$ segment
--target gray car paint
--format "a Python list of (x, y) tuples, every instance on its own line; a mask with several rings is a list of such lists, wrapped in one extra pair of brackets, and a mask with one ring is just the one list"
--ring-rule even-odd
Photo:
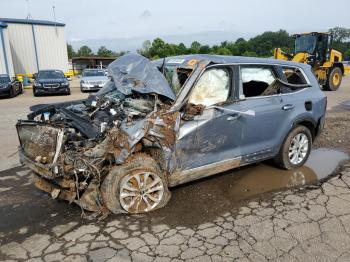
[[(201, 55), (179, 57), (185, 59), (185, 63), (190, 60), (197, 59), (207, 66), (209, 61), (218, 65), (237, 66), (244, 64), (254, 64), (298, 67), (304, 73), (310, 86), (293, 93), (242, 99), (236, 94), (242, 94), (241, 85), (236, 81), (235, 88), (240, 88), (239, 92), (234, 92), (237, 101), (222, 106), (235, 111), (244, 112), (251, 110), (255, 111), (255, 116), (242, 113), (238, 113), (238, 118), (233, 121), (227, 121), (230, 115), (227, 111), (210, 108), (205, 109), (202, 115), (196, 117), (191, 121), (181, 121), (178, 133), (175, 151), (173, 155), (173, 163), (171, 172), (176, 173), (170, 184), (178, 184), (180, 180), (190, 181), (189, 175), (197, 176), (195, 174), (187, 171), (192, 170), (198, 172), (198, 168), (207, 166), (209, 169), (214, 164), (236, 159), (240, 159), (239, 165), (243, 165), (272, 157), (276, 155), (285, 138), (293, 126), (303, 121), (307, 121), (320, 128), (324, 120), (326, 97), (319, 88), (318, 83), (309, 66), (307, 65), (268, 59), (243, 58)], [(200, 76), (197, 71), (197, 76), (192, 75), (183, 88), (173, 106), (173, 110), (178, 110), (183, 105), (195, 82)], [(312, 111), (305, 111), (305, 101), (311, 101), (313, 106)], [(293, 110), (283, 110), (283, 105), (294, 105)], [(199, 66), (195, 71), (203, 67)]]

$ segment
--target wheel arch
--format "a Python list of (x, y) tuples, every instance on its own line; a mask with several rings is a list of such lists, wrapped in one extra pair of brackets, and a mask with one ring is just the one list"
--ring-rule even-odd
[(292, 126), (289, 132), (295, 127), (299, 125), (304, 126), (310, 130), (312, 136), (312, 140), (314, 140), (318, 132), (318, 122), (317, 122), (313, 119), (310, 117), (304, 117), (295, 121)]
[(337, 68), (335, 67), (341, 68), (339, 69), (343, 72), (341, 73), (344, 74), (344, 67), (343, 63), (335, 62), (334, 64), (333, 62), (333, 67), (330, 69)]

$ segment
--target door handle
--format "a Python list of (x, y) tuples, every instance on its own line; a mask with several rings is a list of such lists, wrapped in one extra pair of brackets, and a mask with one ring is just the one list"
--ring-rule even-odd
[(283, 110), (287, 111), (290, 110), (294, 109), (295, 106), (292, 104), (287, 104), (283, 106), (282, 109)]
[(233, 121), (238, 119), (241, 115), (239, 114), (231, 114), (233, 115), (229, 115), (226, 120), (229, 121)]

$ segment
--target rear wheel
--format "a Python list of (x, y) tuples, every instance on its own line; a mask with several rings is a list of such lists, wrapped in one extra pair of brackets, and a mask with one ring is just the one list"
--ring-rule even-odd
[(303, 165), (307, 160), (310, 154), (312, 145), (312, 138), (310, 130), (304, 126), (296, 126), (288, 135), (283, 144), (281, 148), (279, 153), (274, 160), (276, 164), (282, 168), (287, 169), (292, 169), (297, 168)]
[(101, 187), (101, 192), (104, 203), (108, 209), (114, 213), (142, 213), (149, 212), (162, 207), (166, 205), (170, 198), (170, 193), (167, 186), (167, 182), (163, 174), (154, 160), (150, 157), (144, 154), (137, 154), (133, 159), (121, 166), (117, 166), (113, 169), (110, 172), (104, 180)]
[(325, 90), (331, 91), (335, 91), (340, 87), (342, 79), (342, 72), (340, 68), (339, 67), (335, 67), (333, 68), (332, 68), (328, 76), (327, 81), (325, 86)]

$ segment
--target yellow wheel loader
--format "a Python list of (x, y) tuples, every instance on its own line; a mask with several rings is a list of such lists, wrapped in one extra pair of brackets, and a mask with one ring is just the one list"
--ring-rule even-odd
[(298, 34), (294, 35), (295, 41), (295, 49), (294, 54), (289, 54), (282, 51), (281, 48), (275, 48), (274, 53), (274, 59), (286, 60), (303, 63), (311, 65), (320, 84), (325, 90), (336, 91), (339, 87), (342, 81), (342, 77), (350, 73), (350, 65), (343, 64), (342, 59), (342, 53), (336, 50), (332, 49), (332, 43), (333, 37), (331, 34), (325, 33), (314, 32), (310, 33)]

